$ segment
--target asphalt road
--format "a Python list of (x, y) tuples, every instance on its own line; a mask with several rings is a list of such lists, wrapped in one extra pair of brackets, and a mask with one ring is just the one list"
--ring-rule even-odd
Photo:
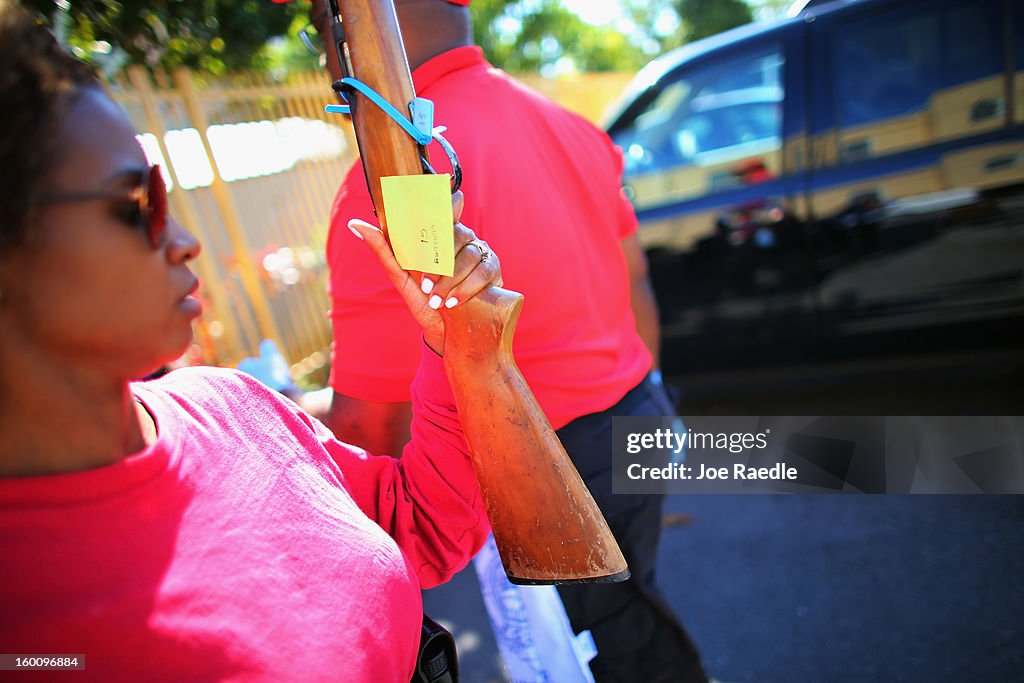
[[(1024, 498), (1012, 496), (780, 495), (722, 496), (668, 496), (658, 570), (660, 587), (697, 642), (710, 675), (725, 681), (792, 682), (847, 681), (1017, 681), (1024, 661)], [(459, 645), (464, 683), (505, 681), (471, 567), (448, 585), (426, 592), (426, 610), (453, 628)]]
[[(660, 587), (695, 639), (711, 676), (722, 680), (790, 683), (907, 681), (911, 682), (1020, 681), (1024, 653), (1024, 496), (854, 495), (700, 495), (667, 497), (658, 567)], [(845, 390), (805, 388), (787, 398), (809, 407), (831, 406), (830, 414), (1009, 414), (999, 409), (1019, 404), (1020, 384), (1015, 381), (950, 380), (915, 389), (863, 385)], [(457, 637), (463, 683), (494, 683), (505, 679), (471, 567), (447, 585), (425, 593), (426, 611), (451, 627)], [(745, 398), (703, 394), (684, 398), (683, 405), (695, 413), (727, 415), (757, 414), (772, 398), (768, 395)]]
[(665, 529), (659, 562), (662, 589), (693, 635), (711, 674), (726, 681), (1017, 681), (1024, 659), (1024, 583), (1024, 499), (1018, 497), (972, 496), (760, 495), (672, 497), (666, 508), (692, 516), (691, 524)]

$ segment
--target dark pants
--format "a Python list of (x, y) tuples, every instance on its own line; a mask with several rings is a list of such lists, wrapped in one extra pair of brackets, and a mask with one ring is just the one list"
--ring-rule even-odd
[(662, 495), (612, 494), (612, 416), (657, 416), (674, 414), (662, 388), (646, 380), (606, 411), (580, 417), (556, 432), (608, 522), (632, 572), (630, 580), (611, 584), (578, 584), (557, 586), (574, 631), (591, 630), (599, 654), (590, 664), (597, 683), (687, 683), (708, 680), (692, 640), (655, 587), (655, 563), (661, 528)]

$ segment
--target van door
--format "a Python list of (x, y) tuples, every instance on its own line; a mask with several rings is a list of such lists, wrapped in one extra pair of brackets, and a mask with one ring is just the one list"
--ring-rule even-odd
[(801, 117), (788, 112), (799, 112), (803, 88), (788, 89), (789, 74), (801, 68), (798, 35), (776, 31), (759, 39), (716, 50), (685, 63), (661, 79), (634, 113), (609, 131), (625, 154), (625, 187), (639, 213), (641, 238), (649, 253), (652, 278), (661, 309), (665, 368), (672, 370), (732, 368), (803, 356), (811, 345), (812, 303), (804, 225), (805, 203), (800, 201)]
[(1024, 136), (1009, 98), (1012, 54), (1006, 43), (1014, 37), (1003, 13), (1011, 3), (968, 0), (922, 0), (918, 2), (863, 3), (810, 22), (810, 51), (816, 57), (813, 75), (811, 202), (815, 220), (813, 235), (817, 302), (826, 351), (843, 354), (970, 347), (981, 339), (991, 345), (992, 334), (1020, 333), (1024, 255)]

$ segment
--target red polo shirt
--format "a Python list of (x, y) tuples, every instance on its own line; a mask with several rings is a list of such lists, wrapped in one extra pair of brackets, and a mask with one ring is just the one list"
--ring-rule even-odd
[[(462, 219), (500, 255), (506, 287), (523, 293), (526, 299), (513, 344), (516, 362), (555, 429), (577, 417), (607, 409), (641, 381), (651, 365), (650, 356), (635, 329), (626, 264), (620, 242), (636, 230), (635, 212), (620, 191), (621, 154), (607, 136), (584, 119), (567, 111), (487, 63), (477, 46), (450, 50), (426, 62), (412, 73), (417, 93), (435, 102), (435, 124), (449, 126), (445, 135), (458, 152), (464, 173), (465, 210)], [(334, 201), (327, 247), (334, 342), (330, 384), (335, 391), (363, 400), (405, 402), (419, 358), (418, 328), (374, 257), (345, 226), (354, 216), (376, 224), (361, 165), (357, 162), (348, 174)], [(450, 170), (444, 153), (435, 142), (430, 149), (432, 163), (440, 170)]]

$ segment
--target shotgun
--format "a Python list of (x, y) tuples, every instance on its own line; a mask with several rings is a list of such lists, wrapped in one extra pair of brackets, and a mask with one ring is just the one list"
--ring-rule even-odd
[[(454, 309), (442, 309), (446, 330), (444, 360), (498, 550), (511, 583), (536, 584), (621, 581), (629, 577), (629, 569), (606, 522), (514, 362), (511, 351), (514, 328), (523, 302), (523, 295), (493, 286)], [(344, 74), (370, 87), (406, 117), (415, 95), (393, 0), (327, 0), (331, 26), (330, 42)], [(359, 93), (347, 94), (369, 190), (384, 233), (388, 234), (380, 181), (381, 177), (419, 174), (429, 169), (428, 152), (387, 114)], [(335, 91), (346, 89), (337, 82)]]

